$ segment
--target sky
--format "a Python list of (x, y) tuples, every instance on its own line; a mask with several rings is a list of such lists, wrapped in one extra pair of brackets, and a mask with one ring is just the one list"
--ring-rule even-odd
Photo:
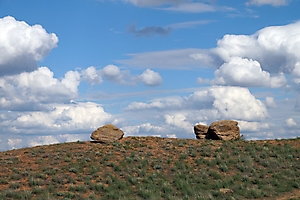
[(90, 133), (101, 126), (111, 123), (123, 130), (126, 136), (154, 136), (176, 138), (195, 138), (193, 127), (197, 124), (209, 124), (218, 120), (237, 120), (241, 131), (246, 139), (253, 140), (292, 138), (300, 137), (300, 0), (243, 0), (239, 1), (203, 0), (25, 0), (0, 0), (0, 151), (55, 143), (90, 140)]

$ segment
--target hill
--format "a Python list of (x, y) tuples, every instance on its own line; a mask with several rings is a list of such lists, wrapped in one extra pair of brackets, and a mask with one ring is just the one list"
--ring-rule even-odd
[(177, 139), (146, 137), (126, 137), (121, 140), (110, 144), (86, 142), (65, 143), (0, 152), (0, 199), (148, 199), (273, 199), (300, 199), (300, 139), (255, 141), (221, 141), (186, 139)]

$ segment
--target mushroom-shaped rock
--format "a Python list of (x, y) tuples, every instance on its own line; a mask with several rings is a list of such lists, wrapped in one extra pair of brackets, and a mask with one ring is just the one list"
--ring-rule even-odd
[(98, 142), (107, 143), (116, 141), (122, 139), (124, 135), (124, 133), (123, 131), (112, 124), (108, 124), (101, 127), (100, 127), (91, 134), (90, 138), (96, 142)]

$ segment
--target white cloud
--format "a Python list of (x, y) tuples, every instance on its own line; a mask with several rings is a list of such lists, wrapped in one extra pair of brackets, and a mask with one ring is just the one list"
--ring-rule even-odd
[(132, 111), (137, 110), (135, 111), (142, 110), (149, 110), (153, 109), (158, 110), (156, 109), (170, 110), (182, 108), (184, 103), (182, 98), (177, 96), (172, 96), (170, 97), (154, 99), (151, 103), (135, 102), (133, 102), (130, 104), (128, 106), (125, 110), (130, 111)]
[(276, 106), (276, 105), (275, 101), (273, 97), (266, 97), (265, 103), (266, 101), (266, 106), (269, 108), (275, 108)]
[(230, 119), (237, 119), (251, 121), (259, 121), (266, 118), (268, 114), (265, 105), (261, 101), (256, 99), (250, 92), (247, 88), (231, 87), (217, 87), (211, 89), (212, 96), (215, 98), (213, 105), (215, 109), (216, 108), (223, 118)]
[(245, 4), (248, 5), (253, 5), (260, 6), (265, 5), (280, 6), (286, 5), (290, 2), (292, 1), (290, 0), (250, 0), (250, 1)]
[(46, 145), (58, 143), (60, 142), (53, 136), (49, 135), (50, 136), (38, 136), (38, 137), (33, 139), (29, 142), (29, 146), (34, 147), (32, 146)]
[(293, 69), (292, 74), (293, 75), (297, 77), (300, 77), (300, 61), (295, 64), (295, 68)]
[[(159, 134), (166, 137), (169, 135), (175, 135), (180, 138), (185, 137), (194, 138), (193, 126), (198, 123), (205, 124), (209, 124), (216, 120), (227, 119), (232, 119), (241, 122), (240, 126), (244, 132), (253, 134), (263, 130), (267, 130), (271, 127), (269, 123), (264, 121), (269, 117), (266, 106), (259, 100), (254, 97), (247, 88), (235, 87), (221, 87), (212, 87), (199, 90), (188, 96), (183, 97), (173, 96), (163, 98), (155, 99), (147, 103), (143, 102), (132, 102), (125, 110), (124, 116), (130, 116), (130, 120), (143, 125), (143, 127), (148, 127), (150, 131), (141, 130), (141, 125), (132, 125), (131, 128), (126, 128), (127, 134), (132, 135)], [(160, 129), (150, 129), (151, 127), (160, 127)], [(263, 137), (266, 135), (258, 135), (257, 136)], [(150, 125), (149, 121), (153, 122)], [(148, 124), (146, 126), (142, 124)]]
[(59, 80), (55, 78), (53, 72), (49, 68), (45, 67), (41, 67), (36, 70), (31, 72), (24, 72), (18, 75), (11, 76), (7, 76), (0, 78), (0, 103), (0, 109), (15, 110), (38, 110), (42, 108), (42, 104), (53, 103), (62, 103), (69, 102), (77, 96), (77, 89), (80, 82), (79, 78), (80, 76), (78, 72), (74, 71), (68, 71), (63, 79)]
[(122, 127), (123, 132), (124, 130), (125, 136), (134, 136), (138, 135), (142, 136), (153, 135), (157, 135), (161, 136), (161, 134), (165, 134), (166, 129), (162, 126), (155, 126), (149, 123), (143, 123), (145, 124), (138, 125), (126, 126)]
[(156, 72), (150, 69), (147, 69), (139, 76), (142, 82), (146, 85), (150, 86), (154, 86), (161, 85), (163, 81), (162, 80), (161, 76)]
[(120, 78), (121, 74), (121, 70), (116, 66), (112, 65), (109, 65), (103, 68), (103, 72), (104, 76), (105, 76), (109, 79), (116, 79)]
[(38, 129), (40, 134), (49, 133), (56, 134), (67, 131), (69, 132), (88, 131), (97, 128), (106, 123), (114, 121), (112, 117), (109, 113), (106, 113), (102, 107), (98, 104), (90, 102), (86, 102), (84, 103), (56, 104), (52, 104), (52, 110), (47, 111), (15, 112), (11, 115), (7, 115), (4, 120), (0, 122), (0, 125), (3, 132), (12, 133), (20, 133), (24, 134), (35, 133)]
[(102, 77), (103, 77), (110, 81), (124, 85), (134, 85), (136, 84), (132, 75), (131, 75), (129, 70), (120, 70), (120, 68), (114, 65), (107, 65), (107, 66), (103, 68), (100, 72)]
[(223, 85), (229, 85), (247, 87), (261, 86), (272, 87), (276, 88), (285, 86), (287, 83), (285, 76), (281, 72), (279, 75), (272, 77), (269, 72), (262, 70), (260, 63), (254, 60), (238, 57), (232, 57), (228, 62), (223, 64), (219, 69), (215, 71), (215, 79), (213, 83)]
[(69, 71), (64, 75), (66, 76), (62, 79), (61, 83), (68, 89), (73, 93), (76, 94), (78, 90), (78, 87), (80, 83), (80, 76), (79, 72), (75, 71)]
[(170, 97), (158, 99), (154, 99), (151, 103), (134, 102), (128, 105), (125, 111), (129, 111), (133, 112), (138, 111), (143, 111), (157, 110), (160, 112), (165, 112), (170, 111), (173, 113), (174, 111), (193, 110), (200, 113), (208, 113), (206, 114), (211, 120), (212, 118), (219, 119), (225, 118), (228, 119), (236, 119), (243, 120), (258, 121), (264, 119), (268, 116), (267, 110), (265, 106), (261, 101), (256, 99), (250, 92), (247, 88), (235, 87), (212, 87), (205, 90), (199, 91), (187, 97)]
[(161, 85), (163, 81), (161, 77), (158, 72), (156, 72), (150, 69), (146, 69), (142, 74), (138, 75), (131, 75), (130, 71), (128, 70), (122, 70), (118, 67), (114, 65), (107, 65), (102, 69), (96, 70), (96, 68), (92, 66), (87, 68), (87, 69), (82, 70), (80, 74), (81, 78), (81, 80), (85, 81), (93, 85), (97, 84), (101, 84), (103, 82), (103, 78), (109, 81), (120, 84), (125, 85), (135, 85), (139, 82), (141, 82), (145, 85), (150, 86), (156, 86)]
[[(216, 77), (214, 83), (225, 85), (254, 86), (278, 88), (279, 87), (287, 87), (287, 81), (285, 76), (292, 75), (291, 81), (295, 83), (299, 78), (300, 55), (295, 52), (300, 52), (299, 42), (300, 44), (300, 21), (282, 26), (272, 26), (264, 28), (251, 35), (226, 35), (218, 41), (216, 48), (205, 51), (199, 53), (191, 54), (192, 58), (200, 61), (207, 66), (218, 68), (215, 73)], [(199, 78), (200, 83), (204, 81)]]
[(193, 132), (193, 125), (189, 122), (187, 120), (187, 116), (185, 114), (181, 113), (176, 113), (174, 114), (167, 114), (164, 116), (166, 124), (176, 127), (178, 129), (183, 129), (187, 132)]
[(103, 80), (99, 71), (98, 72), (94, 66), (91, 66), (86, 69), (82, 70), (81, 75), (83, 80), (93, 85), (97, 84), (101, 84), (103, 81)]
[(9, 139), (7, 140), (7, 144), (11, 150), (12, 149), (20, 148), (22, 144), (22, 140), (20, 139)]
[(243, 121), (238, 121), (238, 124), (240, 128), (241, 132), (257, 132), (265, 130), (268, 130), (269, 129), (271, 125), (268, 123), (259, 122)]
[(286, 119), (286, 126), (291, 127), (297, 126), (297, 124), (294, 120), (293, 118), (290, 118)]
[(300, 21), (294, 23), (282, 26), (272, 26), (264, 28), (256, 32), (255, 34), (247, 36), (248, 35), (225, 35), (222, 39), (218, 41), (218, 47), (214, 49), (208, 53), (213, 53), (219, 56), (225, 62), (229, 62), (232, 57), (237, 57), (246, 58), (258, 61), (260, 64), (262, 69), (270, 72), (271, 73), (277, 73), (282, 72), (290, 74), (300, 60), (300, 56), (296, 52), (300, 51), (300, 48), (298, 44), (300, 41)]
[(0, 19), (0, 47), (1, 51), (0, 58), (0, 76), (6, 75), (17, 74), (21, 72), (28, 71), (34, 71), (37, 67), (37, 62), (43, 59), (51, 50), (57, 46), (58, 40), (57, 36), (54, 33), (48, 34), (42, 26), (38, 25), (31, 26), (24, 22), (15, 20), (13, 17), (8, 16)]

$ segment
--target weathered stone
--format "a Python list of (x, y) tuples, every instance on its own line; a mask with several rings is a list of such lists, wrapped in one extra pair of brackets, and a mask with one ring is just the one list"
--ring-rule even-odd
[(123, 138), (124, 132), (120, 129), (111, 124), (107, 124), (107, 125), (100, 127), (91, 134), (90, 138), (96, 142), (101, 142), (106, 143), (113, 142), (117, 140), (119, 140)]
[(233, 193), (233, 191), (231, 189), (227, 188), (220, 188), (219, 191), (224, 194)]
[(222, 121), (217, 121), (212, 123), (209, 127), (206, 137), (207, 139), (220, 140), (236, 140), (240, 138), (240, 130), (238, 126), (238, 122), (231, 120), (220, 120)]
[(205, 125), (201, 124), (198, 124), (194, 126), (194, 132), (196, 136), (197, 139), (205, 139), (206, 135), (208, 131), (208, 129), (209, 127)]

